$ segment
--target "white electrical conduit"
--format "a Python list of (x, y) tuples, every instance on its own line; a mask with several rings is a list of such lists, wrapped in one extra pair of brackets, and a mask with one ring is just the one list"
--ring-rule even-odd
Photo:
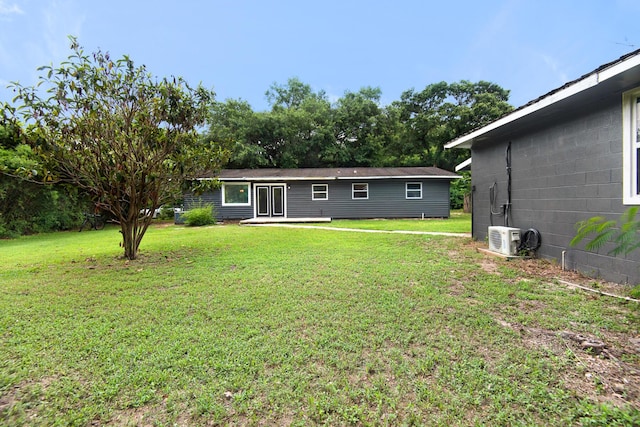
[(594, 289), (573, 283), (558, 279), (559, 283), (572, 287), (595, 293), (602, 295), (616, 298), (634, 302), (640, 303), (640, 300), (628, 297), (625, 297), (605, 292)]

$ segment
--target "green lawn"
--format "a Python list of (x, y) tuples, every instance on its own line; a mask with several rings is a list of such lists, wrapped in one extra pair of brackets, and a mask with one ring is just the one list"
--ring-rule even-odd
[(439, 232), (458, 233), (471, 233), (471, 214), (466, 214), (459, 211), (452, 211), (450, 218), (444, 219), (380, 219), (358, 220), (334, 220), (329, 223), (316, 224), (324, 227), (379, 230), (394, 231), (398, 230), (411, 231)]
[[(139, 261), (120, 260), (119, 230), (58, 233), (0, 242), (0, 425), (434, 425), (438, 426), (497, 425), (638, 425), (640, 421), (638, 386), (640, 355), (628, 351), (628, 338), (640, 334), (640, 312), (637, 305), (568, 289), (550, 280), (523, 273), (520, 262), (506, 262), (477, 253), (469, 239), (437, 236), (333, 232), (328, 230), (227, 226), (199, 228), (153, 227), (144, 239)], [(604, 340), (615, 359), (597, 357), (559, 334), (562, 330)], [(620, 398), (611, 392), (618, 370), (622, 373), (628, 381)]]

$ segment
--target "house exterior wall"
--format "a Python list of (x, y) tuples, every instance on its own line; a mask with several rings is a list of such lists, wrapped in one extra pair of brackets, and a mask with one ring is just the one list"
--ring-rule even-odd
[[(310, 180), (283, 182), (287, 187), (287, 218), (321, 217), (342, 218), (395, 218), (446, 217), (450, 217), (449, 199), (450, 179), (361, 179), (357, 180)], [(184, 196), (185, 211), (200, 204), (213, 204), (217, 220), (234, 219), (245, 219), (254, 217), (254, 208), (253, 189), (254, 183), (251, 189), (251, 206), (222, 206), (220, 189), (197, 196), (187, 192)], [(405, 182), (422, 182), (422, 199), (406, 199)], [(312, 184), (328, 184), (328, 200), (312, 200)], [(354, 183), (368, 183), (368, 199), (352, 199), (352, 185)], [(275, 180), (269, 183), (279, 183)]]
[(214, 211), (217, 220), (232, 219), (245, 219), (253, 217), (253, 203), (249, 206), (222, 206), (222, 194), (220, 188), (212, 192), (206, 192), (197, 196), (192, 193), (184, 193), (184, 206), (185, 210), (205, 204), (210, 204), (214, 206)]
[[(408, 218), (429, 217), (449, 217), (449, 179), (396, 179), (382, 180), (378, 179), (368, 180), (301, 181), (291, 182), (287, 193), (288, 201), (288, 217), (292, 218), (301, 217), (330, 217), (335, 219), (362, 218)], [(406, 199), (405, 186), (407, 182), (422, 182), (422, 199)], [(328, 184), (328, 200), (312, 200), (311, 184)], [(352, 183), (368, 183), (368, 199), (352, 199)]]
[[(511, 213), (509, 225), (523, 230), (534, 228), (540, 231), (542, 244), (537, 253), (542, 257), (560, 260), (564, 250), (566, 267), (609, 280), (622, 283), (626, 282), (634, 284), (640, 282), (640, 276), (638, 252), (616, 258), (606, 254), (612, 247), (603, 247), (598, 254), (571, 247), (569, 243), (575, 234), (575, 223), (599, 215), (616, 220), (626, 208), (622, 203), (622, 130), (621, 99), (587, 106), (571, 117), (564, 117), (554, 125), (522, 132), (511, 139)], [(495, 182), (497, 187), (495, 212), (507, 201), (506, 148), (510, 140), (500, 140), (475, 145), (472, 150), (473, 220), (473, 237), (479, 240), (486, 239), (490, 218), (490, 186)], [(494, 216), (494, 225), (504, 225), (503, 217)]]

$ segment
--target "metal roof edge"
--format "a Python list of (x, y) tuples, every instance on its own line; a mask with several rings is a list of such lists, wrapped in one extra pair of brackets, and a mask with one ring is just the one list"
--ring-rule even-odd
[[(341, 180), (365, 180), (388, 179), (439, 179), (445, 178), (456, 179), (461, 177), (457, 175), (408, 175), (406, 176), (369, 176), (327, 177), (279, 177), (275, 176), (269, 177), (256, 177), (252, 178), (248, 177), (236, 177), (228, 178), (222, 177), (216, 178), (222, 182), (225, 181), (241, 181), (245, 182), (250, 181), (256, 182), (277, 181), (300, 181)], [(198, 178), (198, 180), (211, 180), (215, 178)]]
[(591, 75), (568, 87), (557, 92), (549, 94), (538, 101), (530, 105), (525, 105), (523, 108), (517, 109), (513, 112), (487, 125), (448, 143), (444, 145), (444, 149), (457, 148), (470, 148), (471, 142), (477, 137), (531, 114), (555, 103), (578, 93), (588, 88), (595, 86), (598, 82), (597, 75)]
[(334, 179), (341, 180), (352, 180), (356, 179), (361, 180), (368, 179), (366, 180), (385, 179), (427, 179), (450, 178), (454, 179), (461, 178), (457, 175), (408, 175), (406, 176), (365, 176), (359, 177), (361, 176), (352, 177), (354, 176), (348, 177), (337, 177)]
[(636, 66), (640, 65), (640, 48), (614, 61), (601, 66), (595, 70), (559, 88), (555, 89), (506, 115), (488, 124), (469, 133), (451, 141), (444, 145), (444, 149), (457, 148), (470, 148), (474, 139), (486, 133), (503, 126), (581, 92), (622, 73)]
[(276, 176), (268, 176), (263, 177), (233, 177), (229, 178), (223, 177), (218, 178), (222, 181), (272, 181), (277, 180), (296, 181), (319, 180), (336, 180), (336, 177), (298, 177)]

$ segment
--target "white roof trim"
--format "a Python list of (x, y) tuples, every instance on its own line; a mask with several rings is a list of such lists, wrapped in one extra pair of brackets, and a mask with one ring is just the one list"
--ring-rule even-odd
[(470, 144), (472, 140), (481, 135), (515, 121), (523, 117), (545, 108), (550, 105), (574, 95), (588, 88), (595, 86), (598, 82), (597, 75), (592, 75), (560, 91), (548, 96), (533, 104), (518, 110), (502, 118), (444, 145), (445, 149), (454, 148), (470, 148)]
[(457, 172), (466, 167), (471, 165), (472, 161), (472, 158), (469, 158), (467, 159), (456, 166), (455, 167), (455, 171)]
[(340, 177), (334, 178), (340, 180), (364, 180), (387, 179), (444, 179), (442, 178), (454, 179), (461, 178), (458, 176), (450, 176), (434, 175), (436, 176), (428, 175), (416, 175), (414, 176), (379, 176), (363, 177), (353, 176), (349, 177), (343, 176), (345, 177)]
[[(249, 181), (253, 182), (272, 181), (276, 180), (279, 181), (305, 181), (336, 180), (366, 180), (389, 179), (456, 179), (461, 177), (459, 176), (433, 175), (412, 175), (408, 176), (344, 176), (335, 177), (337, 176), (323, 177), (288, 177), (284, 176), (280, 177), (256, 177), (252, 178), (248, 177), (237, 177), (231, 178), (219, 177), (218, 180), (226, 182), (229, 181), (241, 181), (245, 182)], [(197, 178), (199, 180), (214, 179), (212, 178)]]
[(640, 53), (622, 62), (615, 64), (610, 67), (603, 70), (596, 74), (599, 76), (599, 81), (603, 81), (615, 76), (623, 72), (640, 65)]
[(337, 178), (333, 177), (290, 177), (282, 176), (284, 177), (269, 176), (264, 177), (254, 177), (230, 178), (220, 177), (219, 179), (222, 181), (234, 181), (238, 180), (249, 181), (258, 181), (262, 182), (278, 180), (279, 181), (283, 180), (283, 181), (306, 180), (333, 180)]
[(517, 120), (590, 88), (636, 66), (640, 65), (640, 54), (637, 54), (621, 62), (615, 64), (598, 72), (594, 72), (588, 75), (563, 89), (546, 96), (534, 103), (523, 108), (519, 109), (508, 115), (470, 133), (445, 144), (446, 149), (458, 147), (459, 148), (470, 148), (472, 141), (479, 136)]

